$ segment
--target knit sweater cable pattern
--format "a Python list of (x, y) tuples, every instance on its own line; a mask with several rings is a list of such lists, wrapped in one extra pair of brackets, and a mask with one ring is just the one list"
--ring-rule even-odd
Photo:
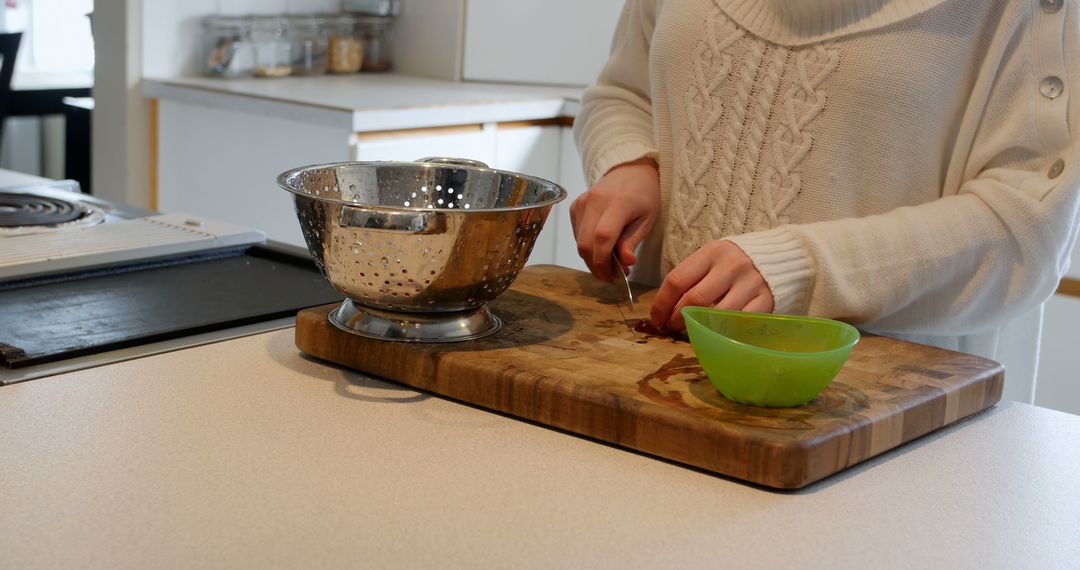
[(669, 232), (673, 239), (664, 240), (665, 265), (674, 265), (708, 241), (753, 230), (768, 229), (791, 221), (786, 213), (800, 193), (799, 165), (812, 148), (813, 136), (806, 128), (826, 107), (827, 94), (818, 89), (825, 78), (837, 68), (839, 52), (828, 42), (804, 49), (791, 49), (770, 45), (742, 31), (716, 7), (707, 17), (706, 35), (695, 48), (690, 84), (685, 99), (686, 122), (676, 140), (680, 151), (675, 157)]

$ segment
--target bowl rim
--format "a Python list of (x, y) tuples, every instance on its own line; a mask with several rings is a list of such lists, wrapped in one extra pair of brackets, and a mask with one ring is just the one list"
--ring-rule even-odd
[[(568, 197), (568, 191), (559, 184), (539, 177), (507, 170), (469, 165), (412, 161), (340, 161), (336, 162), (310, 164), (289, 169), (278, 175), (275, 180), (280, 188), (295, 195), (334, 203), (346, 206), (376, 208), (383, 210), (410, 212), (437, 212), (451, 214), (487, 213), (521, 211), (555, 205)], [(315, 196), (289, 185), (289, 180), (302, 172), (317, 169), (339, 168), (343, 166), (362, 166), (366, 167), (389, 166), (413, 166), (423, 168), (446, 168), (451, 167), (464, 170), (492, 172), (496, 174), (513, 176), (553, 188), (558, 193), (555, 197), (533, 204), (493, 208), (460, 209), (454, 208), (428, 208), (385, 205), (343, 200), (338, 198)]]
[[(681, 312), (686, 322), (692, 322), (706, 331), (710, 332), (723, 341), (751, 351), (765, 355), (782, 355), (787, 358), (816, 358), (850, 350), (861, 340), (861, 334), (859, 330), (850, 324), (837, 320), (820, 317), (763, 313), (756, 313), (743, 311), (719, 309), (710, 307), (689, 306), (681, 308)], [(745, 318), (779, 321), (789, 321), (810, 322), (829, 326), (847, 331), (854, 335), (852, 340), (838, 347), (823, 351), (799, 352), (770, 349), (739, 341), (710, 329), (695, 317), (694, 313), (708, 313)]]

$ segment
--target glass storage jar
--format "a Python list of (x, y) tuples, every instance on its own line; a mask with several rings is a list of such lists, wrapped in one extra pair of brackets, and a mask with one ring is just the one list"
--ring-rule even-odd
[(255, 54), (254, 76), (259, 77), (283, 77), (292, 74), (291, 42), (287, 34), (288, 22), (285, 18), (274, 16), (259, 16), (252, 19), (252, 29), (251, 36)]
[(357, 19), (358, 35), (361, 39), (363, 44), (363, 58), (361, 71), (386, 71), (392, 68), (392, 33), (393, 17), (387, 16), (364, 16)]
[(348, 14), (332, 17), (328, 22), (330, 30), (329, 36), (328, 63), (327, 71), (331, 73), (353, 73), (360, 70), (363, 60), (363, 47), (362, 40), (359, 34), (357, 22), (360, 18)]
[(291, 39), (292, 75), (320, 75), (326, 73), (328, 62), (328, 53), (329, 37), (324, 16), (309, 15), (289, 17), (288, 30)]
[(254, 56), (251, 43), (251, 22), (247, 18), (232, 16), (208, 16), (202, 19), (202, 36), (200, 44), (199, 63), (203, 74), (218, 77), (239, 77), (249, 75), (252, 71), (254, 64)]

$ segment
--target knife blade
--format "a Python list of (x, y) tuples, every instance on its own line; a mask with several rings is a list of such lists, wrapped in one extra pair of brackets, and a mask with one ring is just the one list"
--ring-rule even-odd
[(634, 302), (633, 293), (629, 283), (627, 274), (625, 273), (619, 260), (616, 252), (612, 250), (613, 265), (613, 269), (621, 277), (621, 285), (617, 280), (616, 285), (620, 288), (620, 292), (628, 304), (630, 310), (634, 311)]

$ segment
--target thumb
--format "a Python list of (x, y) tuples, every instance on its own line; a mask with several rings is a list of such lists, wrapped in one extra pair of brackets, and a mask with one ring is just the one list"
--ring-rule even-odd
[(647, 223), (647, 219), (639, 218), (626, 227), (619, 242), (619, 257), (624, 263), (628, 267), (637, 263), (636, 250), (638, 246), (645, 238), (649, 233), (651, 224)]

